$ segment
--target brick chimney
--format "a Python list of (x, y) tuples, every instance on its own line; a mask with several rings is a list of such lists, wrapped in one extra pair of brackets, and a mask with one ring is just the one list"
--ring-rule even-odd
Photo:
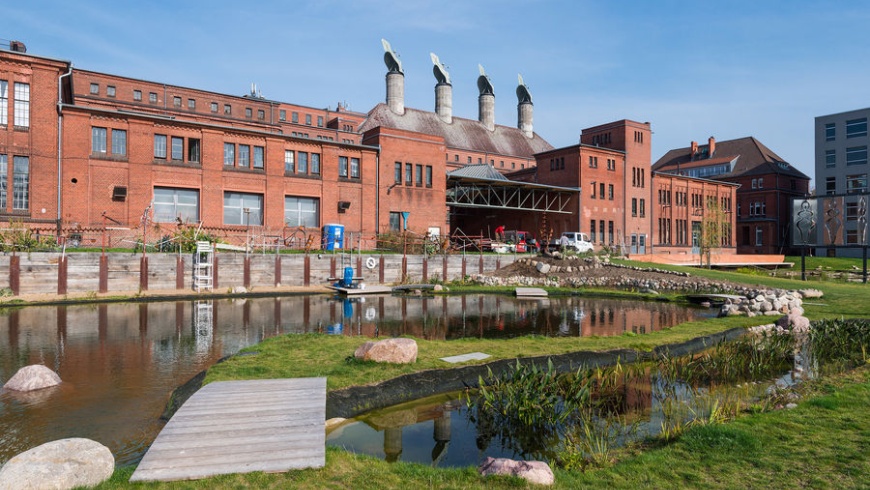
[(708, 140), (708, 157), (711, 158), (713, 157), (715, 150), (715, 146), (716, 142), (714, 137), (710, 136)]
[(695, 141), (691, 141), (691, 151), (690, 156), (693, 160), (694, 158), (698, 152), (698, 143)]

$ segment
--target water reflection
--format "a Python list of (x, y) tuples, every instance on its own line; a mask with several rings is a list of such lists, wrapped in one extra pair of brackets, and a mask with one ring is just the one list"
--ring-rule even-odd
[[(0, 462), (36, 445), (66, 437), (88, 437), (109, 446), (120, 465), (137, 462), (162, 426), (159, 417), (172, 390), (224, 356), (274, 335), (311, 332), (378, 337), (409, 335), (426, 339), (452, 339), (466, 337), (507, 337), (531, 334), (560, 336), (619, 335), (627, 332), (642, 333), (658, 330), (706, 314), (706, 310), (691, 310), (669, 304), (571, 298), (528, 301), (502, 296), (473, 295), (431, 298), (382, 296), (349, 300), (318, 295), (254, 299), (36, 307), (0, 310), (0, 385), (24, 365), (41, 363), (58, 372), (65, 383), (55, 388), (24, 395), (0, 390)], [(446, 448), (444, 435), (457, 430), (454, 422), (441, 422), (436, 441)], [(399, 436), (391, 433), (391, 454), (401, 447)]]

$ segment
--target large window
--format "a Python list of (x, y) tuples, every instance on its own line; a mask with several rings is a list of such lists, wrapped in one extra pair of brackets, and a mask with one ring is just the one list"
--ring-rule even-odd
[(92, 127), (92, 154), (107, 154), (107, 129), (98, 127)]
[(835, 123), (829, 123), (825, 125), (825, 140), (828, 141), (834, 141), (835, 139), (836, 134), (835, 127)]
[(359, 158), (350, 158), (350, 178), (360, 179), (360, 162)]
[(224, 143), (224, 165), (231, 167), (235, 165), (235, 145), (232, 143)]
[(867, 118), (859, 118), (861, 119), (847, 120), (846, 123), (846, 138), (851, 138), (856, 137), (867, 136), (868, 133), (867, 128)]
[(29, 157), (23, 156), (13, 156), (13, 210), (29, 210)]
[(285, 213), (284, 217), (285, 225), (291, 227), (296, 227), (301, 226), (315, 228), (319, 226), (319, 218), (318, 214), (319, 204), (319, 200), (315, 198), (293, 197), (288, 197), (285, 197)]
[(26, 83), (16, 83), (14, 85), (14, 126), (21, 127), (30, 127), (30, 85)]
[(188, 162), (200, 162), (201, 148), (200, 144), (200, 140), (195, 138), (188, 138)]
[(319, 175), (321, 172), (320, 157), (322, 156), (318, 153), (310, 153), (310, 173), (313, 175)]
[(298, 154), (298, 163), (297, 170), (299, 174), (308, 174), (308, 159), (309, 155), (307, 152), (303, 152), (299, 151)]
[(248, 168), (250, 165), (250, 145), (238, 145), (238, 166), (241, 168)]
[(866, 173), (862, 174), (846, 175), (846, 192), (851, 194), (852, 193), (866, 193), (868, 189), (867, 180), (867, 174)]
[(260, 169), (264, 169), (264, 147), (260, 146), (254, 146), (253, 149), (254, 152), (253, 157), (253, 168)]
[(174, 222), (178, 219), (185, 223), (199, 223), (199, 190), (171, 188), (166, 188), (154, 187), (153, 209), (154, 221), (166, 223)]
[(835, 167), (836, 165), (836, 150), (832, 149), (825, 151), (825, 159), (826, 167)]
[(339, 164), (338, 171), (339, 177), (348, 177), (348, 157), (339, 156)]
[(389, 227), (391, 231), (402, 231), (402, 216), (400, 212), (390, 212), (389, 217)]
[(0, 80), (0, 126), (6, 126), (8, 123), (8, 82), (4, 80)]
[(111, 154), (118, 156), (126, 156), (127, 134), (126, 130), (113, 129), (112, 131)]
[(224, 224), (229, 225), (261, 226), (263, 222), (262, 206), (263, 200), (263, 196), (259, 194), (253, 194), (229, 192), (224, 192)]
[(848, 147), (846, 150), (846, 166), (862, 165), (867, 164), (868, 160), (867, 146), (859, 146), (857, 147)]
[(166, 159), (167, 153), (167, 135), (154, 134), (154, 157), (158, 159)]
[(183, 148), (183, 138), (172, 136), (171, 139), (171, 159), (174, 161), (182, 161), (184, 153)]

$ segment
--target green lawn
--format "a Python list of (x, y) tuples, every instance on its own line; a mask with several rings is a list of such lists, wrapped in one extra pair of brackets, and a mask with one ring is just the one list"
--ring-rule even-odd
[[(852, 373), (807, 384), (805, 388), (812, 396), (801, 402), (798, 408), (744, 416), (726, 424), (691, 428), (673, 443), (625, 454), (611, 466), (582, 472), (557, 471), (557, 488), (750, 488), (867, 488), (870, 471), (870, 418), (870, 368), (864, 367)], [(737, 327), (769, 323), (770, 317), (732, 317), (683, 324), (666, 330), (645, 335), (604, 338), (559, 338), (530, 337), (507, 340), (468, 339), (445, 341), (419, 341), (418, 362), (411, 366), (390, 366), (351, 362), (345, 360), (364, 339), (321, 335), (293, 335), (270, 339), (249, 349), (258, 355), (235, 357), (210, 369), (206, 381), (280, 377), (328, 376), (328, 389), (373, 383), (411, 372), (445, 367), (438, 357), (484, 350), (495, 358), (525, 357), (578, 351), (630, 348), (643, 350)], [(526, 488), (522, 482), (506, 478), (482, 480), (473, 469), (438, 469), (416, 464), (390, 464), (370, 457), (354, 455), (328, 447), (326, 468), (273, 475), (260, 474), (238, 475), (154, 486), (164, 488), (505, 488)], [(804, 304), (809, 318), (870, 317), (870, 304), (866, 285), (828, 282), (807, 283), (785, 278), (648, 264), (661, 269), (685, 270), (702, 277), (783, 289), (817, 288), (825, 292), (825, 297)], [(132, 469), (120, 469), (103, 488), (126, 487)]]

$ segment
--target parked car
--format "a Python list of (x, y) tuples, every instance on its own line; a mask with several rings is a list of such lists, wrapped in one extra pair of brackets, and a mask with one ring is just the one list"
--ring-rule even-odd
[[(568, 246), (574, 248), (579, 253), (590, 252), (594, 250), (594, 246), (586, 233), (580, 232), (563, 232), (562, 237), (566, 237), (568, 240)], [(559, 241), (561, 242), (561, 236)]]

